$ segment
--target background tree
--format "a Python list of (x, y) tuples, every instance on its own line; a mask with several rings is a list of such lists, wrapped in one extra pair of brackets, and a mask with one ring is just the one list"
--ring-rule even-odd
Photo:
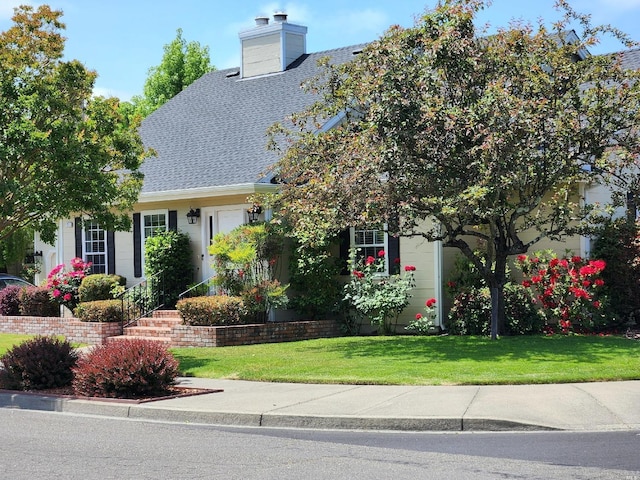
[[(278, 202), (286, 207), (280, 210), (299, 238), (323, 240), (345, 227), (388, 223), (389, 233), (443, 241), (444, 246), (457, 248), (476, 266), (492, 292), (492, 337), (496, 338), (504, 324), (504, 289), (508, 257), (523, 253), (542, 238), (561, 239), (566, 235), (589, 232), (599, 220), (593, 205), (580, 204), (578, 184), (603, 182), (619, 192), (626, 192), (640, 153), (640, 72), (624, 71), (617, 56), (582, 56), (583, 52), (605, 32), (626, 41), (626, 37), (609, 26), (591, 26), (589, 18), (576, 14), (564, 0), (557, 1), (563, 17), (549, 31), (542, 21), (536, 26), (517, 22), (489, 37), (474, 25), (476, 13), (486, 6), (482, 0), (450, 0), (427, 12), (413, 28), (392, 27), (383, 37), (367, 46), (351, 63), (332, 65), (326, 60), (323, 74), (307, 84), (321, 99), (310, 108), (292, 117), (292, 127), (273, 126), (273, 148), (282, 148), (282, 158), (274, 169), (284, 183)], [(344, 119), (337, 127), (317, 133), (325, 120), (334, 117)], [(583, 30), (573, 39), (568, 26), (577, 22)], [(477, 244), (486, 246), (482, 256), (475, 253)]]
[(35, 10), (30, 5), (16, 8), (11, 28), (0, 33), (0, 199), (0, 241), (27, 227), (40, 232), (43, 240), (53, 242), (58, 220), (73, 215), (86, 214), (108, 229), (128, 229), (130, 222), (128, 212), (137, 199), (142, 180), (139, 168), (145, 154), (141, 141), (134, 126), (125, 126), (118, 111), (118, 99), (92, 98), (92, 91), (96, 73), (88, 70), (77, 60), (62, 61), (64, 44), (62, 14), (44, 5)]
[(130, 104), (124, 103), (122, 107), (125, 114), (136, 114), (144, 118), (179, 93), (196, 80), (206, 73), (216, 69), (210, 62), (209, 50), (207, 46), (202, 47), (199, 42), (192, 41), (187, 43), (182, 37), (182, 29), (178, 29), (176, 38), (169, 44), (164, 45), (164, 53), (160, 65), (150, 68), (142, 96), (134, 96)]

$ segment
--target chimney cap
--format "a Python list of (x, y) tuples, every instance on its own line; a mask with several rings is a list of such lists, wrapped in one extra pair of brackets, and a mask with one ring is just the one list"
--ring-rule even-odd
[(276, 22), (283, 23), (287, 21), (287, 17), (288, 17), (287, 13), (283, 12), (276, 12), (274, 15), (274, 21)]
[(268, 25), (269, 23), (269, 17), (265, 16), (256, 16), (255, 19), (256, 25), (259, 26)]

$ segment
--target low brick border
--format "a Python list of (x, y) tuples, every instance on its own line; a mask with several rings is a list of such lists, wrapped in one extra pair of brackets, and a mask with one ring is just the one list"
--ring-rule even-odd
[(9, 316), (0, 316), (0, 333), (17, 333), (35, 335), (62, 335), (71, 342), (86, 343), (96, 345), (103, 345), (108, 337), (117, 336), (122, 334), (122, 326), (118, 323), (83, 322), (75, 318), (55, 317)]
[(206, 347), (215, 347), (232, 346), (267, 343), (273, 343), (323, 338), (337, 337), (343, 335), (338, 322), (334, 320), (316, 320), (310, 321), (272, 322), (261, 324), (256, 324), (225, 326), (193, 326), (179, 325), (172, 327), (170, 344), (174, 347), (187, 347), (191, 346)]

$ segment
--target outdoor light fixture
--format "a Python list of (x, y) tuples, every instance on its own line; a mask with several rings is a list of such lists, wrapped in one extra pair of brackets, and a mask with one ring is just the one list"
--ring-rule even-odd
[(254, 204), (252, 207), (247, 210), (248, 215), (249, 223), (253, 223), (257, 221), (259, 217), (259, 216), (262, 212), (262, 208), (260, 205)]
[(195, 211), (192, 207), (187, 214), (188, 224), (192, 225), (197, 223), (198, 219), (200, 216), (200, 208), (195, 209)]

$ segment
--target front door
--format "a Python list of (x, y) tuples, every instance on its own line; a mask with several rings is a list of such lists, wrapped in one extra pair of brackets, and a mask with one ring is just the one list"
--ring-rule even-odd
[(215, 275), (215, 271), (213, 265), (213, 257), (209, 254), (208, 247), (217, 233), (226, 233), (232, 230), (236, 227), (245, 223), (245, 209), (237, 207), (204, 209), (203, 221), (204, 247), (202, 272), (203, 270), (203, 281)]

